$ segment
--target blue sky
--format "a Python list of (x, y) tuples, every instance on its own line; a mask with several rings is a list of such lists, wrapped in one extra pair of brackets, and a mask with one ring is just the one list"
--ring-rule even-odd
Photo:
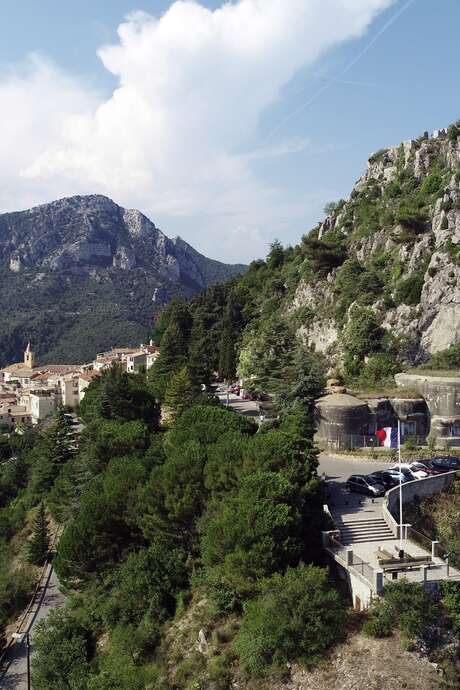
[[(4, 122), (0, 169), (0, 211), (18, 209), (73, 193), (104, 192), (123, 205), (140, 208), (171, 237), (178, 234), (209, 255), (223, 260), (246, 261), (264, 254), (269, 242), (277, 237), (285, 244), (294, 243), (321, 219), (324, 202), (347, 196), (371, 152), (445, 125), (460, 117), (458, 34), (460, 7), (458, 0), (415, 0), (346, 74), (336, 81), (305, 109), (281, 124), (357, 55), (406, 3), (387, 0), (348, 0), (349, 6), (362, 6), (363, 14), (372, 6), (372, 17), (363, 17), (360, 29), (336, 30), (334, 6), (341, 0), (301, 0), (317, 6), (311, 26), (295, 35), (295, 26), (285, 28), (293, 34), (292, 43), (277, 34), (284, 17), (275, 13), (266, 48), (258, 47), (257, 63), (245, 82), (245, 63), (238, 52), (220, 52), (219, 42), (205, 37), (205, 46), (196, 46), (201, 30), (214, 31), (212, 15), (194, 17), (194, 37), (171, 45), (154, 33), (154, 21), (175, 3), (157, 0), (80, 0), (77, 4), (53, 0), (2, 0), (0, 7), (0, 97)], [(138, 10), (152, 16), (128, 21), (129, 35), (121, 40), (116, 31), (126, 15)], [(301, 53), (302, 42), (317, 40), (319, 56)], [(182, 12), (172, 13), (180, 33), (188, 27)], [(159, 87), (154, 75), (161, 73), (175, 88)], [(232, 14), (219, 24), (224, 43)], [(121, 82), (125, 86), (119, 102), (111, 96)], [(97, 52), (104, 44), (115, 47), (100, 58)], [(220, 8), (222, 2), (200, 2), (209, 9)], [(299, 0), (284, 0), (287, 5), (299, 5)], [(219, 88), (229, 78), (230, 89)], [(93, 115), (106, 101), (99, 116)], [(278, 0), (265, 0), (274, 7)]]

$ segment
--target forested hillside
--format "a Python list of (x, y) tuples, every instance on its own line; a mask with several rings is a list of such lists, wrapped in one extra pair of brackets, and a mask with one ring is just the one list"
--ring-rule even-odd
[[(253, 422), (219, 405), (212, 395), (202, 393), (185, 367), (170, 375), (166, 383), (161, 426), (154, 388), (166, 382), (154, 375), (149, 383), (143, 374), (126, 374), (116, 365), (92, 383), (79, 410), (86, 426), (79, 438), (61, 409), (47, 428), (3, 439), (0, 469), (0, 526), (2, 542), (2, 568), (0, 572), (0, 620), (3, 627), (26, 604), (37, 568), (44, 560), (51, 529), (58, 525), (64, 528), (54, 565), (67, 595), (67, 605), (51, 613), (35, 632), (32, 662), (33, 686), (36, 690), (209, 690), (291, 688), (291, 670), (308, 681), (308, 674), (364, 622), (351, 611), (345, 594), (321, 560), (321, 530), (330, 527), (323, 511), (323, 487), (317, 476), (317, 452), (311, 442), (310, 400), (301, 396), (285, 402), (277, 420), (258, 428)], [(459, 678), (458, 662), (444, 647), (456, 630), (460, 596), (455, 586), (446, 591), (442, 604), (433, 603), (418, 585), (401, 583), (386, 588), (383, 603), (377, 603), (364, 624), (364, 634), (378, 638), (390, 636), (398, 628), (408, 649), (423, 643), (423, 653), (443, 665), (455, 684)], [(409, 673), (410, 657), (403, 665), (405, 674)]]
[[(266, 260), (252, 263), (247, 274), (225, 287), (219, 286), (181, 306), (173, 303), (157, 321), (155, 337), (162, 346), (164, 363), (169, 346), (171, 332), (176, 331), (178, 345), (192, 370), (197, 363), (230, 378), (240, 375), (253, 387), (286, 397), (299, 394), (312, 375), (323, 369), (353, 385), (371, 387), (391, 382), (394, 373), (404, 366), (429, 363), (446, 368), (459, 367), (460, 319), (460, 123), (442, 131), (375, 153), (369, 160), (367, 170), (354, 186), (349, 199), (327, 204), (325, 221), (303, 236), (298, 246), (285, 248), (275, 241)], [(203, 353), (202, 361), (196, 353)]]
[[(173, 420), (167, 429), (159, 428), (158, 405), (143, 375), (127, 375), (115, 366), (90, 387), (80, 410), (86, 426), (77, 448), (61, 412), (48, 430), (29, 434), (25, 450), (2, 467), (2, 532), (6, 549), (43, 500), (52, 519), (65, 526), (58, 550), (55, 569), (69, 593), (69, 606), (51, 615), (35, 641), (34, 688), (181, 688), (200, 679), (216, 688), (234, 673), (255, 678), (299, 655), (313, 662), (343, 635), (344, 605), (328, 580), (327, 572), (310, 564), (319, 562), (322, 494), (316, 474), (317, 461), (305, 409), (298, 405), (262, 434), (252, 422), (217, 405), (214, 397), (198, 393), (188, 379), (191, 404), (182, 414), (170, 403)], [(198, 606), (200, 626), (227, 629), (228, 638), (207, 666), (196, 653), (189, 658), (172, 659), (169, 621)], [(271, 627), (273, 610), (280, 609), (279, 625), (284, 626), (283, 642)], [(6, 591), (17, 572), (12, 558), (4, 575)], [(178, 376), (172, 377), (166, 394), (171, 401)], [(4, 597), (3, 621), (14, 613)], [(299, 620), (292, 629), (291, 614), (295, 608)], [(182, 630), (193, 637), (192, 647), (198, 630)], [(22, 479), (17, 486), (12, 472)]]

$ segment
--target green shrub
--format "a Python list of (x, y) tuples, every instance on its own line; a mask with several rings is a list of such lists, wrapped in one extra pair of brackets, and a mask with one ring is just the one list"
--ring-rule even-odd
[(446, 349), (433, 354), (428, 366), (433, 369), (455, 369), (460, 368), (460, 344), (455, 344)]
[(422, 291), (424, 283), (424, 274), (421, 272), (417, 272), (412, 274), (399, 284), (395, 292), (395, 299), (398, 304), (417, 305), (420, 301)]
[(363, 632), (370, 637), (383, 638), (391, 636), (395, 624), (391, 609), (384, 600), (378, 599), (373, 602), (370, 616), (363, 625)]
[(367, 362), (362, 367), (359, 379), (360, 384), (367, 386), (379, 386), (383, 385), (385, 381), (393, 382), (393, 377), (400, 369), (400, 364), (397, 357), (392, 353), (380, 352), (369, 355)]
[(407, 639), (414, 639), (421, 636), (426, 627), (434, 622), (438, 616), (438, 611), (436, 606), (425, 591), (418, 583), (411, 583), (404, 579), (401, 579), (384, 587), (382, 598), (375, 600), (370, 610), (370, 617), (367, 625), (366, 632), (378, 637), (386, 636), (397, 626)]
[(296, 659), (308, 667), (317, 662), (328, 648), (342, 638), (344, 633), (345, 613), (338, 592), (329, 585), (327, 571), (314, 566), (307, 566), (303, 564), (294, 569), (288, 569), (284, 575), (276, 575), (264, 582), (261, 595), (249, 602), (245, 608), (241, 627), (235, 645), (242, 667), (250, 677), (262, 677), (270, 667), (285, 667), (286, 662)]
[(388, 152), (388, 149), (380, 149), (369, 157), (369, 163), (373, 164), (382, 161), (385, 157)]
[(427, 196), (431, 195), (436, 194), (441, 190), (442, 184), (442, 177), (437, 173), (432, 173), (425, 178), (420, 188), (420, 199), (423, 199)]
[(410, 436), (405, 439), (404, 445), (404, 449), (407, 450), (414, 450), (417, 448), (416, 437), (412, 436)]
[(371, 310), (367, 309), (358, 308), (353, 310), (350, 316), (350, 320), (344, 332), (344, 344), (345, 354), (344, 363), (347, 374), (351, 376), (356, 376), (360, 374), (364, 358), (371, 353), (379, 350), (384, 333), (379, 325), (375, 316)]
[(333, 269), (341, 265), (345, 260), (347, 255), (345, 245), (341, 242), (322, 241), (318, 239), (307, 238), (304, 242), (303, 246), (308, 265), (312, 273), (316, 277), (324, 277)]
[(460, 265), (460, 247), (459, 245), (454, 243), (450, 240), (448, 240), (445, 246), (445, 248), (447, 252), (457, 265)]
[(87, 629), (82, 626), (66, 609), (52, 611), (45, 620), (38, 624), (34, 639), (33, 687), (37, 690), (48, 690), (52, 688), (58, 690), (69, 688), (76, 690), (86, 690), (90, 671), (89, 663), (92, 651), (91, 637)]
[(451, 124), (448, 128), (447, 132), (448, 136), (448, 139), (453, 142), (457, 140), (458, 136), (460, 136), (460, 121), (458, 121), (454, 124)]
[(408, 230), (413, 232), (416, 235), (425, 231), (428, 218), (426, 211), (405, 206), (401, 206), (396, 213), (396, 222)]
[(458, 582), (442, 581), (440, 584), (440, 590), (443, 604), (445, 608), (453, 630), (456, 634), (460, 634), (460, 585)]

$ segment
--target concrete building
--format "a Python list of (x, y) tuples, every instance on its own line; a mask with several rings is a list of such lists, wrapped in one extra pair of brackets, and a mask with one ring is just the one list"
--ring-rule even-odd
[(60, 404), (66, 407), (73, 409), (79, 404), (79, 374), (68, 374), (63, 376), (59, 376), (57, 379), (57, 388), (60, 399)]
[(437, 446), (446, 448), (460, 445), (460, 376), (438, 376), (434, 373), (427, 372), (414, 374), (401, 373), (396, 375), (395, 379), (398, 386), (410, 386), (418, 390), (426, 402), (428, 417), (429, 438), (433, 440)]
[(152, 340), (148, 346), (143, 345), (136, 351), (127, 355), (126, 356), (126, 368), (128, 373), (132, 373), (139, 371), (140, 367), (144, 367), (147, 372), (149, 370), (159, 355), (159, 351), (157, 347), (153, 345)]
[(83, 400), (87, 389), (93, 380), (101, 375), (99, 371), (95, 370), (90, 370), (80, 374), (78, 378), (78, 383), (79, 403)]
[(410, 436), (420, 442), (424, 442), (429, 431), (428, 409), (424, 397), (410, 397), (392, 398), (374, 396), (368, 397), (357, 397), (348, 393), (331, 393), (321, 398), (316, 402), (315, 411), (316, 432), (315, 440), (320, 448), (340, 450), (363, 447), (374, 447), (380, 445), (375, 435), (378, 429), (397, 426), (400, 419), (401, 439), (402, 443)]
[(134, 373), (138, 371), (142, 367), (147, 369), (147, 353), (143, 351), (139, 351), (127, 355), (126, 360), (126, 369), (128, 373)]
[(18, 405), (12, 405), (10, 406), (4, 406), (0, 407), (0, 428), (5, 428), (11, 430), (20, 425), (30, 425), (32, 422), (31, 415), (29, 411), (26, 407)]
[(35, 424), (51, 415), (55, 410), (59, 403), (59, 396), (53, 391), (45, 390), (30, 392), (30, 411), (32, 424)]
[(368, 435), (369, 417), (369, 410), (366, 403), (346, 393), (331, 393), (317, 400), (315, 411), (316, 433), (315, 440), (320, 448), (333, 448), (337, 450), (348, 447), (355, 447), (363, 444), (362, 439)]

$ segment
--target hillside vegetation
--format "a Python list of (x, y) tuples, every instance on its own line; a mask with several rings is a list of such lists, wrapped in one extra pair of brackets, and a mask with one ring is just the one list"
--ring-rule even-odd
[[(193, 367), (193, 352), (202, 350), (208, 371), (217, 370), (231, 378), (239, 375), (256, 388), (290, 396), (289, 384), (304, 386), (304, 377), (321, 368), (355, 386), (374, 387), (391, 383), (393, 374), (405, 366), (420, 364), (449, 370), (459, 366), (460, 318), (460, 258), (460, 128), (456, 124), (436, 138), (425, 136), (373, 155), (363, 176), (358, 180), (348, 200), (327, 204), (328, 217), (291, 248), (274, 241), (266, 261), (253, 262), (245, 276), (227, 285), (214, 288), (183, 306), (173, 304), (157, 321), (155, 337), (167, 350), (169, 321), (176, 323), (189, 358), (187, 363)], [(186, 316), (176, 317), (181, 308)]]
[[(48, 428), (4, 439), (5, 462), (1, 465), (0, 528), (9, 565), (0, 575), (7, 584), (13, 582), (18, 565), (13, 542), (33, 514), (37, 530), (44, 511), (64, 528), (55, 565), (69, 602), (41, 624), (34, 640), (33, 679), (35, 690), (244, 690), (309, 688), (319, 684), (324, 663), (334, 670), (347, 647), (361, 651), (364, 634), (375, 653), (377, 638), (387, 650), (400, 638), (407, 664), (395, 678), (406, 679), (412, 649), (444, 668), (441, 688), (459, 687), (460, 592), (456, 584), (433, 601), (420, 587), (402, 581), (388, 586), (363, 619), (350, 611), (348, 598), (322, 560), (321, 531), (331, 526), (323, 512), (323, 491), (313, 439), (312, 406), (330, 372), (359, 387), (377, 387), (389, 381), (397, 368), (412, 363), (450, 364), (457, 361), (456, 309), (458, 182), (458, 128), (440, 138), (419, 140), (374, 155), (348, 200), (330, 206), (327, 220), (303, 238), (298, 246), (284, 248), (274, 241), (265, 261), (254, 262), (243, 276), (211, 287), (187, 301), (173, 300), (157, 317), (152, 335), (162, 352), (149, 372), (129, 375), (115, 366), (90, 384), (79, 412), (86, 426), (77, 444), (60, 412)], [(239, 374), (274, 415), (260, 426), (220, 406), (209, 386), (215, 375), (231, 381)], [(22, 599), (0, 598), (1, 622), (12, 619)], [(369, 671), (369, 686), (394, 687), (394, 676), (382, 681)], [(427, 671), (427, 687), (434, 687), (432, 674)], [(450, 329), (443, 329), (443, 319), (450, 319)]]

